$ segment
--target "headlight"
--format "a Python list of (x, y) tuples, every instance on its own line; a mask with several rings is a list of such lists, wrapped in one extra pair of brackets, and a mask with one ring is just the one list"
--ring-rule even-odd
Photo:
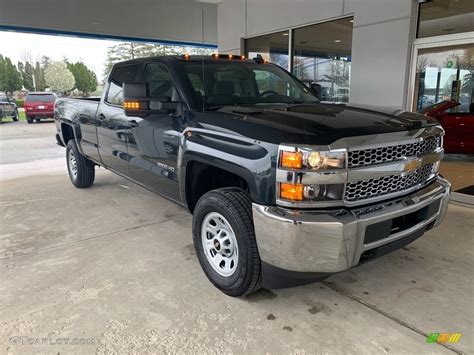
[(345, 151), (315, 151), (299, 149), (296, 151), (281, 151), (280, 160), (280, 167), (291, 169), (312, 169), (316, 170), (321, 169), (339, 169), (345, 167)]
[(347, 153), (345, 149), (333, 150), (320, 150), (309, 147), (300, 147), (280, 146), (280, 150), (278, 159), (277, 180), (277, 203), (287, 203), (287, 206), (295, 206), (294, 202), (299, 206), (311, 207), (314, 202), (323, 202), (334, 205), (340, 202), (343, 197), (344, 185), (347, 179), (346, 158)]

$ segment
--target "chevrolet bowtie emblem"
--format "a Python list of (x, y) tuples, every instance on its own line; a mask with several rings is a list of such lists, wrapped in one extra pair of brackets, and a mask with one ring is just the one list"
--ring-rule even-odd
[(408, 174), (413, 172), (422, 166), (422, 159), (414, 159), (409, 161), (404, 164), (403, 172)]

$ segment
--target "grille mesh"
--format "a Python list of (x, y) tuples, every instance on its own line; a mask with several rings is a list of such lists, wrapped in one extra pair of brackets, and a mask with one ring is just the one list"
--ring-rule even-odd
[(351, 168), (363, 166), (374, 165), (399, 160), (403, 159), (403, 157), (409, 157), (420, 156), (432, 152), (441, 145), (441, 140), (440, 136), (434, 136), (423, 140), (423, 141), (407, 144), (385, 147), (354, 151), (348, 152), (348, 167)]
[(427, 164), (410, 174), (405, 176), (399, 175), (391, 175), (380, 178), (351, 182), (346, 185), (345, 200), (349, 202), (381, 196), (405, 190), (427, 181), (430, 177), (433, 171), (433, 164)]

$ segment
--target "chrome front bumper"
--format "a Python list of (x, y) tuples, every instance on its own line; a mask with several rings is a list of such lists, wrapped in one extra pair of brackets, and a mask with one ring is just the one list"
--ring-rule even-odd
[[(371, 205), (359, 208), (331, 210), (295, 210), (272, 206), (264, 206), (253, 203), (253, 216), (257, 242), (260, 255), (263, 262), (281, 269), (298, 272), (331, 273), (339, 272), (351, 268), (359, 263), (363, 254), (369, 251), (410, 236), (415, 233), (440, 224), (445, 216), (449, 200), (450, 190), (450, 183), (440, 176), (436, 181), (424, 188), (405, 197)], [(395, 231), (387, 237), (370, 243), (364, 242), (367, 227), (377, 223), (393, 219), (418, 211), (432, 204), (439, 205), (436, 212), (427, 218), (420, 221), (410, 227), (399, 232)]]

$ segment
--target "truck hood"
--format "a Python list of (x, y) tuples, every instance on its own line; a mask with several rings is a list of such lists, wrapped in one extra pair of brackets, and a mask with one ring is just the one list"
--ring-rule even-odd
[(361, 105), (311, 104), (304, 104), (280, 105), (270, 104), (268, 105), (236, 106), (226, 106), (214, 111), (207, 111), (200, 123), (202, 127), (229, 133), (231, 132), (261, 141), (279, 144), (284, 143), (296, 144), (327, 145), (345, 137), (368, 135), (411, 130), (438, 124), (436, 120), (430, 117), (398, 109)]

